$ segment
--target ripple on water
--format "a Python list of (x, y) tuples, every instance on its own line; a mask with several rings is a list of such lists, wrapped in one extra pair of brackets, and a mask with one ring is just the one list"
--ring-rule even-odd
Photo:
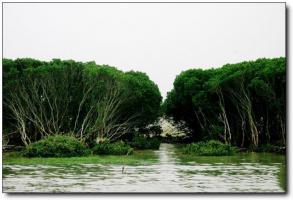
[(53, 166), (37, 165), (33, 166), (11, 165), (3, 165), (3, 191), (6, 192), (284, 192), (279, 183), (278, 174), (282, 163), (276, 163), (268, 164), (244, 162), (227, 164), (219, 162), (215, 163), (195, 163), (197, 162), (182, 163), (177, 159), (174, 150), (174, 146), (170, 144), (161, 144), (160, 150), (156, 151), (160, 161), (156, 164), (143, 166), (125, 166), (125, 173), (122, 173), (122, 165), (81, 164), (68, 166)]

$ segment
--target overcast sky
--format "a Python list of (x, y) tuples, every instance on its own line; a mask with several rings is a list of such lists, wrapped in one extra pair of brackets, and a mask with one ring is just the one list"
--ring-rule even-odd
[(158, 85), (163, 97), (172, 89), (175, 77), (183, 70), (194, 68), (202, 68), (219, 67), (227, 63), (234, 63), (246, 60), (253, 60), (263, 57), (271, 58), (285, 56), (285, 4), (278, 3), (256, 4), (240, 3), (204, 4), (200, 3), (192, 4), (16, 4), (4, 4), (3, 17), (3, 54), (5, 58), (18, 58), (29, 57), (47, 61), (53, 58), (70, 59), (81, 61), (94, 61), (98, 64), (108, 64), (124, 71), (132, 70), (143, 71)]

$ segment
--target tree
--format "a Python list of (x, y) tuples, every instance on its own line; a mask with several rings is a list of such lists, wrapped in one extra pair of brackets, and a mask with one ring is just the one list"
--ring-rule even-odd
[[(4, 125), (5, 130), (11, 130), (15, 133), (18, 133), (23, 144), (27, 145), (48, 135), (61, 134), (69, 134), (90, 144), (94, 141), (115, 140), (136, 127), (144, 127), (157, 120), (160, 111), (161, 95), (156, 85), (149, 79), (147, 75), (139, 72), (129, 72), (125, 73), (107, 65), (97, 65), (93, 62), (83, 63), (70, 60), (66, 61), (55, 59), (49, 62), (43, 62), (30, 59), (20, 62), (6, 59), (4, 63), (6, 72), (4, 86), (5, 90), (3, 95), (5, 108), (4, 113), (8, 123)], [(24, 62), (24, 66), (20, 65)]]
[(261, 59), (234, 64), (227, 64), (220, 68), (207, 70), (193, 69), (185, 71), (176, 77), (174, 83), (174, 87), (168, 94), (163, 106), (166, 115), (172, 117), (176, 120), (184, 120), (192, 130), (193, 134), (193, 141), (216, 139), (242, 147), (247, 147), (251, 146), (256, 148), (269, 142), (281, 146), (285, 145), (286, 137), (285, 138), (286, 100), (286, 58), (275, 58), (273, 59)]

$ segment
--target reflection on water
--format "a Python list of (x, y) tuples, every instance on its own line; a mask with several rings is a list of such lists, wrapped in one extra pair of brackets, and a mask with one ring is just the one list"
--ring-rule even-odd
[(33, 165), (26, 166), (20, 165), (3, 165), (3, 192), (284, 192), (283, 187), (281, 183), (285, 176), (284, 171), (284, 164), (282, 160), (274, 159), (269, 162), (256, 162), (242, 155), (238, 156), (238, 162), (236, 162), (237, 158), (225, 157), (217, 158), (220, 160), (212, 161), (214, 157), (206, 158), (202, 157), (199, 161), (179, 161), (176, 157), (174, 150), (174, 146), (170, 144), (162, 144), (159, 151), (155, 152), (159, 155), (159, 162), (153, 165), (139, 166), (126, 166), (123, 174), (122, 171), (122, 165), (105, 165), (91, 164), (55, 166)]

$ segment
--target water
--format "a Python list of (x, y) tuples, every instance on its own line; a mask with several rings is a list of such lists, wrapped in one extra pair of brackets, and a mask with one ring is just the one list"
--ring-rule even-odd
[(81, 164), (62, 166), (28, 165), (3, 165), (3, 192), (251, 192), (284, 192), (284, 187), (282, 183), (284, 179), (284, 157), (279, 155), (268, 154), (243, 154), (231, 157), (191, 157), (183, 160), (176, 157), (174, 146), (170, 144), (161, 144), (160, 150), (156, 151), (159, 158), (159, 162), (153, 165), (137, 166), (125, 166), (124, 173), (122, 173), (122, 165)]

